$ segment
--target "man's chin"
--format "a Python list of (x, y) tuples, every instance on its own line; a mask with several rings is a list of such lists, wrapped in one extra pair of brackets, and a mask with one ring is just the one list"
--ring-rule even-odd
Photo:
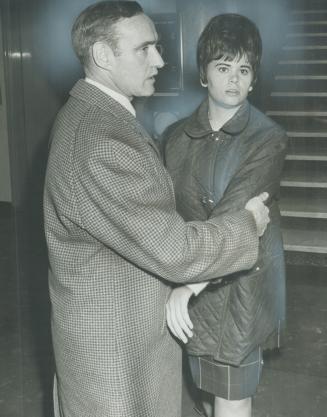
[(154, 94), (155, 90), (154, 86), (150, 87), (149, 87), (143, 90), (141, 94), (138, 96), (147, 97), (152, 96)]

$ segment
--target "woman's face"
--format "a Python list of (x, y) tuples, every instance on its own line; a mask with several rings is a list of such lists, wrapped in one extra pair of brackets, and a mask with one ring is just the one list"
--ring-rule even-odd
[(246, 55), (240, 56), (242, 57), (236, 56), (233, 60), (229, 60), (225, 57), (218, 60), (214, 60), (209, 63), (207, 69), (207, 78), (209, 98), (212, 104), (222, 108), (229, 109), (239, 107), (247, 97), (248, 94), (252, 89), (251, 85), (253, 80), (253, 71), (252, 67), (248, 61)]

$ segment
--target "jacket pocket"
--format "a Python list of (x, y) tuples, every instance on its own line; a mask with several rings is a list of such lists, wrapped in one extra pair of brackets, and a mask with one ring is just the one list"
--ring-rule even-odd
[(271, 262), (260, 260), (251, 271), (252, 272), (240, 278), (231, 285), (229, 305), (224, 324), (223, 331), (221, 335), (221, 342), (215, 359), (237, 365), (253, 350), (259, 345), (263, 343), (273, 331), (276, 325), (276, 314), (274, 296), (274, 273)]

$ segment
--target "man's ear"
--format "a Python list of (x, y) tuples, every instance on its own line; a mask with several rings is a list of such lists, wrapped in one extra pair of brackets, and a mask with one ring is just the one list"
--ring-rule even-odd
[(108, 43), (101, 41), (99, 41), (94, 43), (91, 47), (91, 49), (93, 60), (96, 66), (106, 70), (111, 69), (115, 55), (112, 49), (108, 44)]

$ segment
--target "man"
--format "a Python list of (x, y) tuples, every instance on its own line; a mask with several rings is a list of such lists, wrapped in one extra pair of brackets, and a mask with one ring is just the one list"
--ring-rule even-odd
[(56, 370), (54, 393), (56, 417), (179, 417), (181, 402), (181, 350), (166, 328), (165, 304), (170, 292), (169, 282), (181, 283), (210, 279), (252, 266), (257, 258), (258, 236), (262, 234), (269, 220), (266, 208), (258, 197), (248, 203), (245, 210), (205, 222), (185, 223), (176, 211), (172, 182), (161, 162), (154, 143), (137, 121), (131, 101), (134, 96), (150, 96), (154, 90), (154, 78), (163, 62), (156, 48), (157, 34), (154, 25), (136, 2), (102, 2), (86, 8), (77, 19), (72, 30), (73, 46), (84, 67), (86, 79), (78, 81), (70, 93), (70, 98), (58, 115), (53, 130), (44, 197), (45, 225), (51, 270), (49, 281), (52, 310), (52, 328)]

